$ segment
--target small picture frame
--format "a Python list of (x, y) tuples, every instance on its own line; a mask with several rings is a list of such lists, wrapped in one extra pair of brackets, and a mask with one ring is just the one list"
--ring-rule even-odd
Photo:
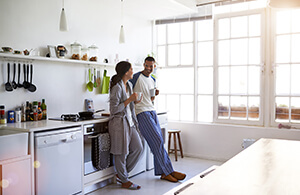
[(48, 45), (49, 55), (51, 58), (57, 58), (56, 51), (56, 47), (54, 46)]

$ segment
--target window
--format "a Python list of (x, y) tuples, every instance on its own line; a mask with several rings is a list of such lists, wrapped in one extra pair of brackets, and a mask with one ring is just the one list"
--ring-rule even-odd
[(164, 109), (168, 110), (168, 115), (171, 120), (194, 121), (194, 70), (193, 66), (194, 62), (194, 22), (184, 22), (182, 23), (178, 23), (162, 25), (157, 25), (157, 57), (158, 67), (164, 67), (158, 71), (158, 87), (160, 90), (160, 96), (157, 100), (157, 105), (160, 109)]
[[(158, 86), (161, 90), (161, 96), (158, 100), (158, 108), (167, 109), (171, 120), (202, 122), (213, 122), (239, 124), (275, 126), (279, 123), (292, 123), (300, 126), (300, 57), (298, 53), (300, 49), (300, 9), (284, 10), (274, 10), (265, 7), (264, 1), (253, 1), (237, 4), (213, 7), (214, 19), (209, 19), (187, 22), (157, 25), (157, 59), (159, 63), (158, 80)], [(270, 11), (270, 15), (265, 14), (266, 10)]]
[(275, 45), (274, 52), (274, 63), (273, 67), (274, 73), (274, 80), (275, 88), (274, 86), (275, 95), (274, 99), (275, 105), (275, 122), (279, 122), (300, 123), (300, 76), (299, 78), (300, 70), (300, 57), (299, 53), (300, 47), (300, 23), (299, 25), (300, 9), (296, 10), (292, 10), (278, 11), (274, 13), (276, 21), (275, 33), (274, 38)]
[(260, 113), (262, 112), (261, 99), (261, 81), (262, 77), (261, 72), (263, 59), (262, 58), (262, 33), (261, 24), (263, 14), (261, 10), (257, 10), (256, 12), (243, 12), (243, 15), (234, 13), (217, 16), (215, 20), (216, 24), (215, 32), (216, 36), (215, 41), (216, 54), (215, 55), (216, 59), (217, 85), (216, 97), (218, 110), (216, 116), (216, 121), (228, 122), (228, 120), (235, 121), (240, 124), (262, 124), (262, 118)]

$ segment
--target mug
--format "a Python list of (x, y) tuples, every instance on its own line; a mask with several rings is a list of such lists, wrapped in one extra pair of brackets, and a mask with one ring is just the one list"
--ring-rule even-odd
[(141, 100), (142, 92), (136, 92), (138, 96), (137, 101), (140, 101)]
[(150, 89), (150, 96), (153, 97), (155, 96), (156, 91), (155, 87), (154, 89)]

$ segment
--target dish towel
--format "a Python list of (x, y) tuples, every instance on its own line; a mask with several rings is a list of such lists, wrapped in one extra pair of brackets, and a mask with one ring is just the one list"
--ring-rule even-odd
[(95, 168), (99, 170), (102, 170), (108, 168), (110, 165), (110, 138), (109, 133), (101, 133), (95, 136), (90, 136), (92, 139), (92, 148), (91, 152), (92, 158), (92, 163)]

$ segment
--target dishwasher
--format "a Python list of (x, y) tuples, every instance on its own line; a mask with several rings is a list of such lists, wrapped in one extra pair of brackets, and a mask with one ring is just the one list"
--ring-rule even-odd
[(34, 165), (35, 169), (35, 189), (36, 195), (63, 195), (78, 194), (82, 192), (83, 186), (82, 178), (83, 174), (82, 172), (83, 140), (83, 135), (81, 127), (73, 127), (71, 128), (58, 129), (39, 132), (35, 133), (34, 139), (35, 141), (35, 161)]

